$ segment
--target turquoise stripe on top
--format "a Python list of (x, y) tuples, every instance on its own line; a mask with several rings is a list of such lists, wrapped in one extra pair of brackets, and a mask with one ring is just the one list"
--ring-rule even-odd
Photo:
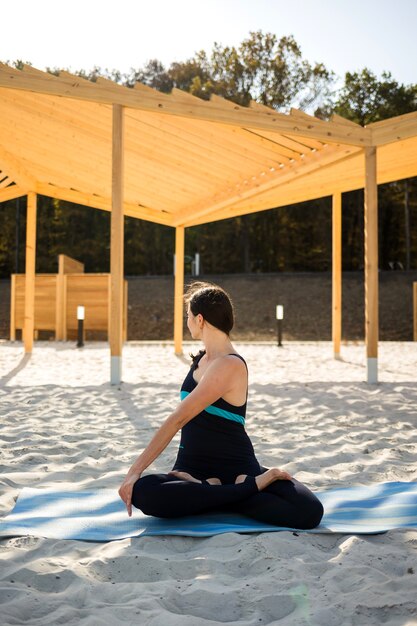
[[(245, 424), (245, 420), (243, 416), (239, 415), (223, 409), (210, 405), (204, 409), (207, 413), (221, 417), (233, 421), (237, 422), (243, 425)], [(183, 390), (180, 392), (181, 400), (182, 400), (189, 395), (190, 392), (184, 391)]]

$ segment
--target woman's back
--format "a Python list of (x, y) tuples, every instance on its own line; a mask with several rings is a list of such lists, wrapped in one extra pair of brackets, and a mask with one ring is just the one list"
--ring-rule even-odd
[[(197, 477), (205, 478), (219, 472), (219, 468), (223, 468), (222, 473), (219, 477), (222, 482), (234, 482), (237, 474), (259, 472), (259, 464), (255, 456), (252, 444), (244, 428), (246, 415), (247, 383), (246, 365), (243, 357), (234, 353), (229, 355), (239, 359), (244, 369), (244, 394), (243, 403), (239, 405), (232, 404), (223, 397), (219, 398), (208, 406), (191, 420), (182, 428), (181, 437), (177, 458), (173, 470), (187, 471)], [(198, 385), (195, 374), (198, 370), (200, 361), (204, 358), (204, 352), (196, 357), (181, 387), (181, 399), (186, 398)], [(242, 400), (242, 388), (238, 391)], [(204, 374), (199, 377), (200, 381)]]
[(234, 406), (239, 407), (246, 404), (248, 392), (248, 371), (245, 359), (240, 355), (235, 352), (228, 353), (215, 359), (212, 363), (207, 358), (207, 353), (203, 350), (193, 359), (192, 370), (192, 374), (194, 381), (198, 384), (204, 377), (206, 371), (210, 366), (222, 363), (224, 368), (225, 364), (230, 375), (230, 385), (228, 390), (224, 392), (222, 397), (225, 401)]

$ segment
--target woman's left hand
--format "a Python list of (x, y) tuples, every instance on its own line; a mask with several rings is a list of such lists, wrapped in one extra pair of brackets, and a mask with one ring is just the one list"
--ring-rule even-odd
[(140, 474), (136, 473), (134, 474), (128, 474), (120, 487), (118, 492), (120, 497), (126, 505), (128, 516), (131, 517), (132, 513), (132, 494), (134, 485), (140, 477)]
[(277, 469), (277, 474), (276, 479), (279, 480), (286, 480), (288, 481), (292, 479), (292, 477), (289, 473), (284, 470)]

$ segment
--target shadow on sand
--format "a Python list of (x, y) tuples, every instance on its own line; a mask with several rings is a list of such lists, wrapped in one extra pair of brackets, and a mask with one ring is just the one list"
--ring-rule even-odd
[(0, 387), (6, 385), (11, 380), (21, 371), (26, 367), (32, 355), (30, 354), (25, 354), (21, 359), (17, 366), (12, 369), (9, 373), (0, 378)]

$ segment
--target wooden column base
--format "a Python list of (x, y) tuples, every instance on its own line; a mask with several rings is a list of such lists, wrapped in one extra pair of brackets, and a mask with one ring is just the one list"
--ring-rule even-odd
[(378, 383), (378, 359), (376, 358), (367, 358), (367, 383), (370, 384), (374, 384)]
[(121, 383), (122, 379), (122, 356), (111, 356), (111, 362), (110, 381), (112, 385), (117, 385)]

